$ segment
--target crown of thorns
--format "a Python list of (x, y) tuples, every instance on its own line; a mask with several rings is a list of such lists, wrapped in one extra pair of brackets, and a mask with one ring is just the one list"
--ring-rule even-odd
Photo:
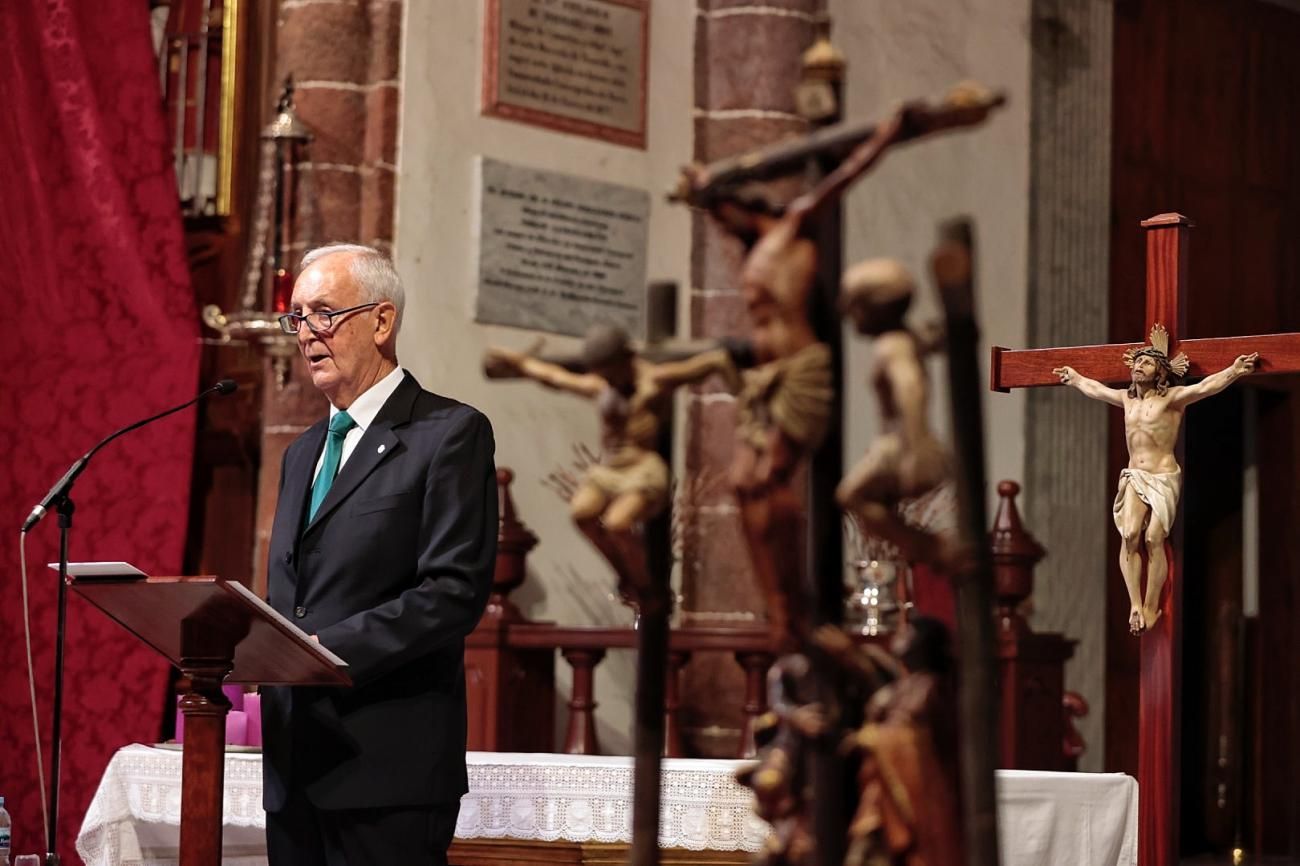
[(1179, 379), (1185, 376), (1189, 368), (1189, 359), (1181, 352), (1171, 359), (1168, 354), (1169, 334), (1163, 325), (1157, 323), (1152, 328), (1149, 339), (1150, 344), (1136, 349), (1126, 350), (1124, 357), (1124, 364), (1131, 369), (1140, 357), (1151, 357), (1169, 377)]

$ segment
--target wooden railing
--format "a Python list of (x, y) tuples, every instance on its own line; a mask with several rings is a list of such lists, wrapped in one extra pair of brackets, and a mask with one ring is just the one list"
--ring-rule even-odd
[[(665, 692), (665, 754), (669, 757), (685, 757), (687, 753), (681, 719), (681, 674), (695, 654), (710, 652), (732, 655), (742, 669), (745, 679), (744, 721), (742, 726), (738, 757), (750, 757), (755, 753), (754, 730), (756, 721), (767, 710), (766, 675), (775, 658), (768, 632), (762, 629), (744, 629), (720, 627), (685, 627), (675, 629), (670, 633), (669, 659)], [(600, 754), (593, 717), (596, 701), (593, 672), (608, 650), (633, 649), (636, 645), (636, 632), (629, 628), (566, 628), (549, 625), (517, 624), (509, 627), (506, 640), (507, 647), (520, 650), (537, 649), (557, 651), (572, 669), (572, 683), (563, 751), (573, 754)]]

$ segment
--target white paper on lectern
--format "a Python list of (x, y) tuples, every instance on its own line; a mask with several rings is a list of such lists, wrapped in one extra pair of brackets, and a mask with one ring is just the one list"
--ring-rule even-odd
[[(137, 577), (146, 578), (147, 574), (129, 563), (106, 561), (102, 562), (69, 562), (67, 572), (69, 576), (78, 577)], [(46, 563), (50, 569), (58, 571), (59, 563)]]

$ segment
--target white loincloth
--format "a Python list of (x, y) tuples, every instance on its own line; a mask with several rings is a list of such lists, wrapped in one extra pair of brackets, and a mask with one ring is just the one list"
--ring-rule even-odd
[(1174, 520), (1181, 489), (1181, 470), (1170, 473), (1153, 473), (1138, 469), (1124, 469), (1121, 473), (1118, 490), (1113, 507), (1115, 524), (1122, 532), (1121, 513), (1127, 487), (1132, 486), (1137, 495), (1151, 510), (1151, 520), (1160, 523), (1165, 535), (1169, 534)]

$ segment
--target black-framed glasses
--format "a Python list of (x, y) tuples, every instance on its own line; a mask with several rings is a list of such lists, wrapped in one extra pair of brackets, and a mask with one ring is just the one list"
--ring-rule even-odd
[(382, 302), (370, 302), (335, 311), (318, 311), (302, 315), (291, 313), (280, 316), (278, 320), (281, 328), (285, 333), (294, 334), (298, 333), (302, 323), (306, 323), (311, 332), (318, 334), (333, 331), (335, 317), (377, 305)]

